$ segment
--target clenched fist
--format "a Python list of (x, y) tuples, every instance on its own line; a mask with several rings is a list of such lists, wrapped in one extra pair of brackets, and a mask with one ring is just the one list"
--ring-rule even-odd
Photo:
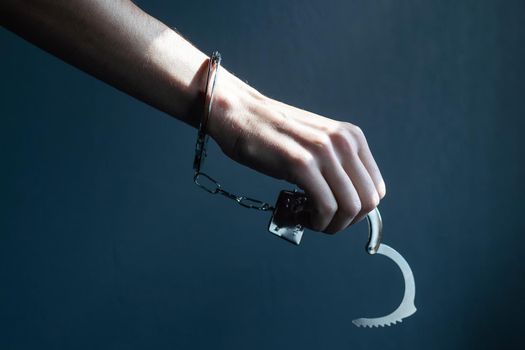
[(386, 193), (385, 185), (378, 167), (372, 155), (362, 130), (355, 125), (330, 119), (286, 104), (267, 97), (263, 95), (222, 68), (216, 86), (213, 106), (207, 125), (208, 133), (219, 145), (225, 154), (238, 162), (270, 176), (288, 181), (304, 190), (311, 202), (304, 224), (311, 229), (328, 233), (335, 233), (362, 219), (377, 206)]

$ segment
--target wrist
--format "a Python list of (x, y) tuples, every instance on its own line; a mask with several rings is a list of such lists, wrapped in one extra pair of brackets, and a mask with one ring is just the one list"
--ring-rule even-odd
[(215, 140), (226, 154), (231, 156), (238, 138), (248, 126), (249, 121), (246, 117), (261, 104), (269, 99), (225, 69), (221, 67), (219, 71), (215, 88), (213, 104), (207, 123), (207, 134)]

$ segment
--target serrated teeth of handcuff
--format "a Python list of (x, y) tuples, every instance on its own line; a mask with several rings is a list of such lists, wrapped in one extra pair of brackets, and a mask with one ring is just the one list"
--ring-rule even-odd
[(359, 327), (370, 328), (377, 328), (382, 327), (395, 325), (397, 323), (401, 323), (402, 321), (402, 319), (398, 319), (400, 320), (395, 320), (390, 322), (382, 323), (372, 322), (368, 321), (358, 322), (354, 322), (355, 325)]

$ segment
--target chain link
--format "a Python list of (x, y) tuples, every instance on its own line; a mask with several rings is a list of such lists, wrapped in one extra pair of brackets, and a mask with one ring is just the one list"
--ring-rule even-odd
[(240, 196), (230, 192), (222, 188), (221, 184), (205, 173), (201, 172), (196, 172), (194, 176), (194, 183), (204, 190), (211, 194), (219, 194), (224, 196), (236, 202), (240, 205), (246, 208), (258, 210), (263, 211), (273, 211), (274, 207), (268, 203), (259, 200), (244, 196)]

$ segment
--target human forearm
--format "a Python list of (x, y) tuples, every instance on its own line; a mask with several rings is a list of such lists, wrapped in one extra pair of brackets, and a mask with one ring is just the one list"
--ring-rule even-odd
[(61, 1), (43, 0), (31, 1), (1, 1), (1, 21), (4, 26), (42, 48), (106, 82), (192, 125), (196, 125), (200, 114), (195, 112), (199, 105), (204, 83), (207, 56), (173, 30), (141, 10), (130, 1), (78, 0)]

